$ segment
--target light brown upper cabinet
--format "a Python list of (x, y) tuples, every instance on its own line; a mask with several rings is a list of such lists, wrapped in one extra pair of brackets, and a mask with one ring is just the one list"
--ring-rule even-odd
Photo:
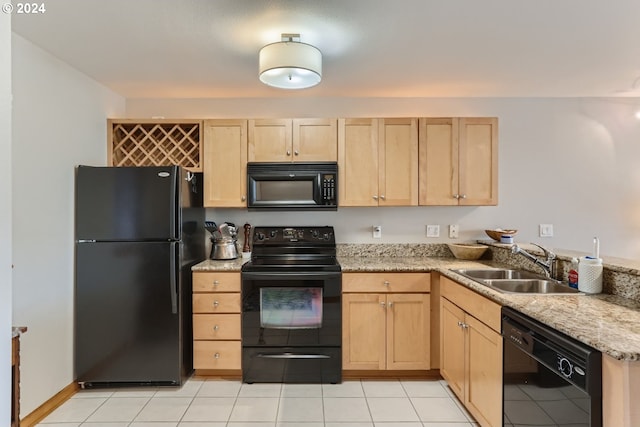
[(339, 206), (416, 206), (418, 202), (418, 118), (392, 118), (390, 119), (338, 119)]
[(421, 118), (420, 122), (419, 163), (419, 205), (498, 205), (498, 118)]
[(247, 149), (247, 120), (208, 120), (204, 121), (204, 207), (246, 207), (246, 179)]
[(253, 119), (248, 121), (248, 161), (253, 162), (331, 161), (337, 161), (337, 119)]

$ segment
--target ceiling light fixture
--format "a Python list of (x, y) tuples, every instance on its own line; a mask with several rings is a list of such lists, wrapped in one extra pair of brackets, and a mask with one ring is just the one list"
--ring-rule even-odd
[(287, 89), (302, 89), (311, 87), (320, 83), (322, 76), (322, 55), (319, 49), (309, 44), (301, 43), (299, 34), (282, 34), (282, 41), (264, 46), (259, 53), (259, 78), (264, 84), (278, 88)]

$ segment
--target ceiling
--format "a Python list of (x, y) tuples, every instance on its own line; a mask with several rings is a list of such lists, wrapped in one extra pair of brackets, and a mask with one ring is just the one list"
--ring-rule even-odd
[[(12, 14), (12, 30), (126, 98), (215, 98), (300, 96), (312, 97), (640, 97), (640, 0), (627, 0), (363, 0), (45, 0), (46, 12), (36, 15)], [(299, 33), (302, 41), (316, 46), (323, 52), (323, 81), (316, 87), (295, 92), (268, 87), (258, 82), (258, 51), (265, 45), (279, 40), (282, 33)]]

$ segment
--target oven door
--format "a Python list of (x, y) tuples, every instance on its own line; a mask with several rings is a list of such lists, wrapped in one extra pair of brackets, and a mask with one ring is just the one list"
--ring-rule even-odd
[(341, 381), (342, 360), (341, 347), (342, 340), (341, 303), (341, 272), (242, 272), (242, 360), (243, 382), (309, 382), (336, 383)]

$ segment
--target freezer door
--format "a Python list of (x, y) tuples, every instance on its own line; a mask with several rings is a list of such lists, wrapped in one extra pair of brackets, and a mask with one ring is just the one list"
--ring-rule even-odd
[(76, 233), (76, 240), (118, 241), (165, 240), (176, 240), (180, 238), (180, 206), (182, 199), (178, 182), (182, 172), (178, 166), (156, 167), (100, 167), (78, 166), (76, 170), (76, 211), (75, 215)]
[(157, 383), (180, 384), (184, 362), (182, 342), (189, 344), (189, 314), (183, 305), (186, 292), (182, 292), (179, 263), (180, 243), (158, 243), (100, 242), (76, 244), (75, 331), (75, 372), (78, 381), (92, 383)]

